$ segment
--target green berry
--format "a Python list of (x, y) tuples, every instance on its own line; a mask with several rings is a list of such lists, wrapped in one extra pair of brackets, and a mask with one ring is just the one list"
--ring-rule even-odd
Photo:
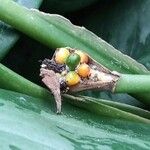
[(74, 53), (73, 53), (69, 55), (66, 61), (66, 65), (68, 66), (71, 71), (74, 71), (77, 66), (80, 62), (80, 56), (78, 54)]

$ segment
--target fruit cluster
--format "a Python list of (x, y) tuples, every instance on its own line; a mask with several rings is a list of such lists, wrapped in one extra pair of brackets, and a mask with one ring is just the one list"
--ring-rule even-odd
[(87, 78), (90, 76), (90, 66), (88, 65), (89, 61), (89, 58), (87, 54), (79, 50), (76, 50), (72, 52), (68, 49), (70, 48), (58, 48), (56, 52), (54, 58), (55, 62), (62, 65), (62, 64), (66, 65), (66, 70), (62, 71), (60, 75), (59, 73), (58, 75), (60, 78), (60, 80), (64, 80), (62, 81), (66, 82), (67, 86), (72, 86), (78, 84), (82, 79)]

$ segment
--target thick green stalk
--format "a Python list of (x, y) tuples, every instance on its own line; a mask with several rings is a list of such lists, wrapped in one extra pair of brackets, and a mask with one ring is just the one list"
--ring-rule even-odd
[(22, 93), (35, 97), (40, 98), (47, 98), (52, 97), (50, 93), (51, 92), (47, 92), (49, 91), (45, 89), (35, 84), (34, 84), (30, 81), (17, 74), (3, 65), (1, 63), (0, 65), (0, 87), (8, 90), (11, 90)]
[(114, 92), (119, 93), (143, 93), (147, 94), (145, 93), (150, 93), (150, 75), (134, 75), (126, 74), (122, 74), (120, 78), (117, 82), (116, 87)]
[[(82, 27), (82, 28), (77, 27), (72, 24), (66, 19), (60, 16), (56, 15), (49, 15), (36, 11), (30, 10), (24, 7), (19, 5), (11, 0), (0, 0), (0, 19), (5, 22), (11, 25), (15, 28), (37, 40), (41, 42), (50, 47), (57, 47), (68, 46), (80, 49), (87, 52), (90, 56), (109, 69), (118, 71), (122, 73), (143, 74), (150, 74), (150, 72), (142, 65), (138, 63), (129, 57), (123, 54), (118, 51), (113, 47), (95, 35), (89, 31)], [(140, 100), (145, 103), (150, 104), (150, 94), (144, 95), (146, 94), (136, 94), (136, 96), (141, 98)]]

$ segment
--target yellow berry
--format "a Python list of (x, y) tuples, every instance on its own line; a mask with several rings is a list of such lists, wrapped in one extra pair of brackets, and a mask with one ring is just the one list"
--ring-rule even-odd
[(77, 69), (77, 73), (82, 77), (88, 77), (90, 74), (90, 69), (89, 65), (88, 65), (84, 63), (80, 65)]
[(60, 50), (59, 48), (57, 52), (56, 50), (55, 59), (56, 63), (60, 64), (64, 64), (65, 63), (67, 58), (70, 54), (69, 50), (66, 48), (60, 48)]
[(74, 52), (79, 55), (81, 59), (80, 58), (80, 63), (88, 63), (89, 62), (89, 58), (87, 54), (81, 51), (77, 50)]
[(78, 84), (80, 82), (80, 78), (78, 74), (74, 71), (70, 71), (66, 76), (66, 82), (68, 86), (72, 86)]

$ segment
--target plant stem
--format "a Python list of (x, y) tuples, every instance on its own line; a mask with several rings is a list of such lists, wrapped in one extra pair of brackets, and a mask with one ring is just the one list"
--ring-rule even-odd
[(35, 97), (43, 99), (46, 98), (52, 98), (51, 93), (47, 90), (35, 84), (19, 75), (14, 72), (6, 67), (4, 65), (0, 64), (0, 87), (8, 90), (11, 90), (22, 93)]
[(145, 94), (147, 93), (145, 92), (150, 93), (150, 75), (134, 75), (126, 74), (122, 74), (118, 81), (117, 82), (115, 90), (116, 93), (145, 93)]

